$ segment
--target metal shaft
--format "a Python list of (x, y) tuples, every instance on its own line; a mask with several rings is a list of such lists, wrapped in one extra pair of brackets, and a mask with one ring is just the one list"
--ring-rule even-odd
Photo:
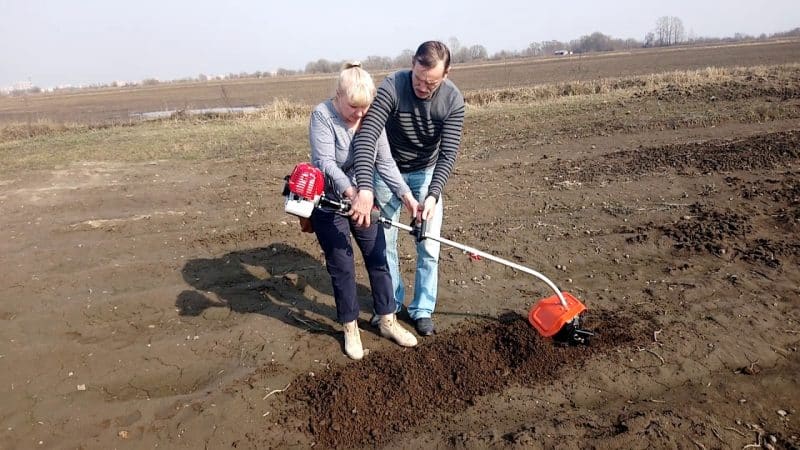
[[(505, 259), (497, 257), (482, 251), (441, 237), (424, 234), (418, 238), (423, 239), (431, 239), (441, 243), (482, 257), (532, 275), (547, 284), (556, 295), (564, 309), (570, 309), (562, 293), (552, 281), (541, 273), (529, 268)], [(332, 208), (341, 214), (345, 214), (350, 208), (350, 201), (336, 201), (328, 199), (323, 195), (319, 202), (318, 206)], [(398, 228), (413, 233), (414, 229), (410, 226), (386, 218), (379, 215), (378, 211), (374, 209), (371, 221)]]
[[(420, 237), (434, 240), (441, 243), (464, 251), (468, 253), (475, 254), (498, 263), (505, 265), (534, 276), (547, 284), (556, 295), (564, 308), (568, 310), (568, 305), (563, 295), (556, 285), (548, 278), (542, 274), (534, 270), (505, 259), (501, 258), (495, 256), (479, 250), (444, 238), (425, 234)], [(413, 227), (379, 216), (378, 221), (383, 224), (389, 225), (409, 232), (413, 231)]]

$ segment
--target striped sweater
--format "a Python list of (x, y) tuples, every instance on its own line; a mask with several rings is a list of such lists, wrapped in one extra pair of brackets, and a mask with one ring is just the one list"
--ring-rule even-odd
[(373, 190), (374, 165), (377, 140), (385, 126), (392, 155), (401, 173), (413, 172), (435, 166), (428, 194), (438, 200), (453, 168), (461, 140), (465, 109), (463, 95), (448, 78), (441, 84), (430, 99), (420, 100), (415, 95), (412, 86), (410, 69), (388, 75), (381, 84), (374, 100), (354, 138), (354, 157), (356, 178), (359, 189)]

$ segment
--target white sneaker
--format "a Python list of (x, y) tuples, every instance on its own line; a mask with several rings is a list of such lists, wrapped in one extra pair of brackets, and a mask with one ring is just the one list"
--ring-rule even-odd
[(417, 339), (413, 334), (397, 322), (395, 314), (379, 315), (379, 327), (381, 335), (394, 341), (401, 346), (406, 347), (413, 347), (417, 345)]
[(360, 337), (360, 333), (356, 320), (343, 324), (345, 353), (352, 359), (357, 360), (361, 360), (364, 355), (362, 344)]
[[(370, 319), (370, 324), (372, 327), (379, 328), (380, 317), (381, 316), (374, 312), (371, 318)], [(401, 312), (402, 308), (402, 305), (396, 308), (395, 315)]]

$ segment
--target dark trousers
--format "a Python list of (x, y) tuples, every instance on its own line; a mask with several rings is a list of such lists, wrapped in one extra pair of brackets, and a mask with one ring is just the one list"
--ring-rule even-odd
[(390, 314), (395, 311), (392, 282), (386, 259), (386, 246), (383, 228), (380, 224), (372, 224), (367, 228), (357, 227), (352, 224), (348, 217), (316, 208), (311, 217), (314, 231), (325, 255), (327, 270), (330, 274), (337, 311), (337, 320), (341, 323), (346, 323), (357, 319), (360, 310), (357, 295), (354, 254), (350, 239), (352, 234), (363, 256), (371, 285), (374, 311), (380, 315)]

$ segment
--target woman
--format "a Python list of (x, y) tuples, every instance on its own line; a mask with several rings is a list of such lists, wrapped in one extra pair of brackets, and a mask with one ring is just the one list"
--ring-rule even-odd
[[(317, 208), (311, 216), (311, 225), (325, 254), (327, 269), (331, 277), (337, 311), (338, 321), (343, 324), (345, 353), (352, 359), (359, 360), (364, 356), (357, 320), (359, 309), (356, 288), (354, 255), (350, 235), (354, 238), (364, 258), (371, 285), (374, 311), (379, 318), (379, 330), (382, 335), (405, 347), (414, 347), (417, 343), (416, 337), (396, 321), (392, 282), (385, 255), (386, 245), (382, 226), (373, 223), (369, 228), (355, 227), (349, 217)], [(371, 76), (357, 63), (348, 63), (340, 73), (334, 97), (318, 105), (312, 112), (309, 128), (313, 164), (325, 174), (325, 196), (340, 201), (353, 199), (357, 193), (351, 151), (352, 138), (375, 95), (376, 89)], [(388, 141), (384, 131), (377, 143), (376, 169), (413, 216), (418, 205), (391, 157)]]

